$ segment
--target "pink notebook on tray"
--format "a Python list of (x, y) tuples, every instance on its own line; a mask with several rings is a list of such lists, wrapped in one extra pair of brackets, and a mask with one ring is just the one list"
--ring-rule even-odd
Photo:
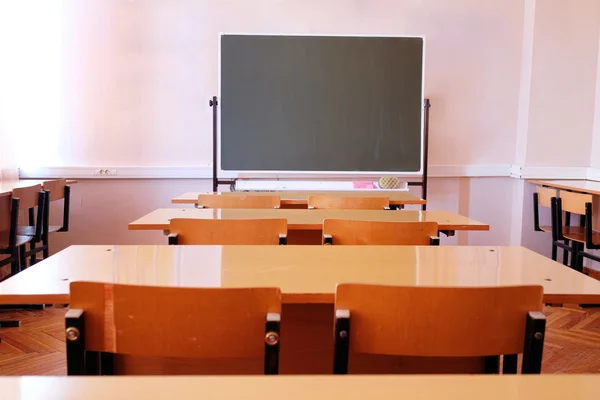
[(374, 182), (370, 181), (360, 181), (356, 182), (353, 182), (353, 188), (356, 189), (375, 189), (375, 185)]

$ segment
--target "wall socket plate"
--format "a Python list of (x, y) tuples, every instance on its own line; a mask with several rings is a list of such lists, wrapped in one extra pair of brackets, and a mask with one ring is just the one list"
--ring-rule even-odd
[(94, 171), (94, 176), (116, 176), (117, 174), (117, 170), (115, 169), (97, 169), (95, 170)]

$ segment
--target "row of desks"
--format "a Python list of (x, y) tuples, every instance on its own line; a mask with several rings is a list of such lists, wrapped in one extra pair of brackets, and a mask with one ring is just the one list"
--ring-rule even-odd
[(89, 400), (132, 398), (136, 399), (245, 399), (276, 400), (317, 399), (373, 399), (474, 400), (541, 399), (550, 400), (559, 399), (596, 400), (600, 394), (600, 376), (596, 375), (484, 375), (480, 376), (348, 376), (244, 377), (103, 377), (85, 378), (63, 377), (38, 377), (0, 378), (0, 390), (3, 400), (80, 400), (82, 396)]
[(72, 246), (42, 261), (0, 284), (0, 304), (69, 304), (69, 283), (75, 281), (90, 281), (125, 284), (193, 287), (278, 287), (282, 290), (284, 304), (332, 304), (337, 283), (357, 283), (428, 286), (497, 286), (534, 284), (544, 286), (544, 301), (550, 303), (577, 303), (600, 304), (600, 282), (522, 247), (450, 246), (166, 246)]
[(207, 209), (185, 208), (160, 208), (129, 224), (129, 230), (160, 230), (167, 231), (169, 227), (169, 221), (174, 218), (222, 219), (272, 219), (277, 218), (288, 219), (288, 230), (307, 231), (321, 231), (324, 219), (337, 219), (383, 221), (422, 222), (437, 222), (441, 231), (472, 230), (484, 231), (489, 230), (489, 225), (449, 211), (384, 210), (379, 211), (373, 210), (342, 210), (320, 209), (311, 210), (293, 209)]
[[(233, 195), (256, 196), (262, 196), (267, 195), (280, 197), (282, 206), (306, 206), (308, 201), (308, 197), (312, 195), (352, 197), (388, 197), (390, 201), (390, 205), (398, 206), (411, 205), (421, 205), (426, 204), (425, 200), (413, 195), (407, 191), (366, 190), (355, 190), (353, 191), (336, 191), (332, 192), (322, 191), (315, 192), (299, 191), (284, 191), (262, 192), (223, 192), (218, 194), (224, 196)], [(188, 192), (172, 199), (172, 204), (196, 204), (198, 200), (198, 196), (207, 193), (201, 192)]]
[[(14, 189), (32, 186), (39, 184), (43, 186), (45, 180), (10, 180), (6, 181), (2, 180), (4, 181), (0, 181), (0, 197), (5, 197), (11, 195)], [(77, 180), (67, 180), (67, 184), (72, 184), (77, 183)]]
[[(359, 283), (420, 286), (496, 286), (538, 284), (544, 287), (544, 302), (600, 304), (600, 282), (590, 278), (522, 247), (428, 246), (126, 246), (73, 246), (0, 283), (0, 304), (69, 304), (69, 283), (75, 281), (90, 281), (125, 284), (190, 287), (236, 288), (241, 287), (279, 287), (283, 293), (280, 358), (280, 374), (331, 374), (333, 351), (334, 294), (338, 283)], [(214, 360), (192, 360), (186, 363), (119, 355), (116, 362), (121, 373), (131, 371), (148, 375), (171, 371), (192, 371), (199, 374), (215, 373)], [(353, 356), (350, 372), (402, 373), (426, 368), (422, 361), (405, 357), (361, 354)], [(230, 359), (218, 365), (229, 374), (246, 373), (260, 369), (261, 359)], [(470, 373), (482, 370), (482, 359), (449, 359), (445, 368), (461, 373)]]

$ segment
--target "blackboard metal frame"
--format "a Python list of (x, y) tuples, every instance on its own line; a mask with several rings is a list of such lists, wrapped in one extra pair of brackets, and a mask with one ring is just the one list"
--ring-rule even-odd
[[(218, 174), (218, 106), (219, 104), (217, 96), (213, 96), (209, 101), (209, 105), (212, 109), (212, 113), (213, 119), (212, 123), (213, 139), (213, 159), (212, 163), (213, 169), (212, 180), (213, 192), (217, 192), (220, 185), (229, 185), (231, 186), (235, 184), (235, 179), (219, 179)], [(422, 186), (422, 198), (427, 201), (428, 162), (429, 110), (431, 105), (429, 99), (425, 97), (423, 104), (423, 159), (423, 173), (420, 181), (412, 181), (408, 182), (408, 186)], [(426, 211), (426, 204), (422, 204), (422, 210)]]

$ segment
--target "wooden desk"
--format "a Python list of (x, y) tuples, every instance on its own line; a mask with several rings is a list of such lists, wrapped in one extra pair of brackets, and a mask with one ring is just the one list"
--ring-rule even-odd
[(579, 303), (600, 304), (600, 282), (522, 247), (436, 246), (173, 246), (72, 246), (0, 283), (0, 304), (69, 304), (69, 283), (73, 281), (90, 281), (146, 285), (200, 287), (281, 287), (284, 303), (291, 304), (323, 303), (332, 304), (337, 283), (355, 282), (377, 284), (437, 286), (491, 286), (537, 284), (544, 286), (544, 300), (549, 303)]
[(426, 204), (426, 201), (406, 191), (368, 191), (336, 191), (326, 192), (322, 191), (316, 192), (284, 191), (278, 192), (228, 192), (216, 193), (188, 192), (176, 197), (172, 199), (172, 204), (196, 204), (199, 194), (228, 195), (263, 196), (265, 195), (274, 196), (280, 196), (282, 206), (307, 206), (308, 196), (315, 195), (340, 196), (349, 197), (389, 197), (391, 205), (399, 206), (408, 205), (419, 205)]
[(279, 376), (227, 377), (166, 377), (28, 377), (0, 378), (0, 390), (3, 400), (80, 400), (82, 396), (89, 400), (132, 398), (131, 399), (228, 399), (268, 400), (343, 399), (347, 400), (364, 399), (478, 400), (538, 399), (551, 400), (565, 399), (580, 400), (597, 400), (599, 393), (600, 375), (540, 375), (426, 376), (422, 375), (404, 376), (359, 376), (303, 376), (283, 377)]
[(587, 180), (528, 180), (528, 182), (537, 185), (555, 188), (563, 190), (567, 190), (576, 192), (585, 193), (596, 195), (600, 195), (600, 182)]
[[(522, 247), (422, 246), (157, 246), (72, 246), (0, 283), (0, 304), (69, 304), (69, 283), (73, 281), (90, 281), (148, 285), (198, 287), (280, 287), (283, 293), (280, 369), (282, 374), (298, 373), (331, 374), (333, 351), (331, 337), (333, 330), (333, 303), (336, 284), (344, 282), (353, 282), (377, 284), (437, 286), (485, 286), (539, 284), (544, 287), (545, 302), (556, 303), (566, 302), (600, 304), (600, 282)], [(361, 356), (357, 365), (369, 371), (402, 372), (415, 367), (405, 357), (400, 363), (397, 356)], [(452, 365), (453, 370), (466, 373), (480, 370), (482, 364)], [(144, 360), (148, 373), (161, 372), (163, 367)], [(197, 366), (198, 372), (215, 373), (211, 368)], [(238, 359), (232, 368), (243, 368), (245, 364)]]
[(553, 188), (560, 190), (566, 190), (581, 193), (592, 194), (593, 214), (593, 228), (596, 230), (600, 230), (600, 182), (587, 180), (529, 180), (527, 181), (533, 184)]
[[(2, 197), (10, 195), (14, 189), (19, 188), (37, 185), (37, 184), (41, 184), (43, 188), (43, 183), (49, 180), (8, 180), (6, 181), (0, 181), (0, 197)], [(67, 184), (72, 184), (77, 183), (77, 180), (67, 180)]]
[(129, 230), (169, 230), (169, 221), (174, 218), (227, 219), (256, 219), (285, 218), (288, 222), (288, 243), (320, 243), (323, 220), (327, 218), (348, 219), (380, 221), (433, 221), (439, 223), (439, 230), (452, 234), (457, 230), (472, 230), (485, 231), (489, 230), (489, 225), (480, 222), (448, 211), (384, 210), (380, 211), (366, 210), (322, 210), (268, 209), (204, 209), (182, 208), (160, 208), (129, 224)]

